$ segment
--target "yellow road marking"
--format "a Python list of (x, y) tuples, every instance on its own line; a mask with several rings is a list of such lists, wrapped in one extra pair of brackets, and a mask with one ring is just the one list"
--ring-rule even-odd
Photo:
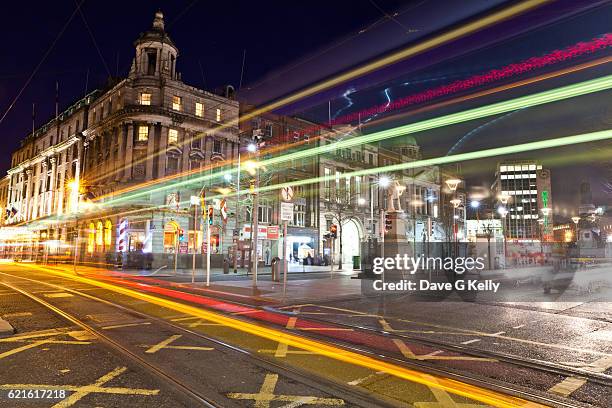
[[(549, 389), (548, 392), (567, 397), (588, 382), (584, 377), (568, 377)], [(604, 357), (584, 367), (586, 370), (603, 373), (612, 366), (612, 357)]]
[(7, 318), (22, 317), (30, 316), (33, 314), (30, 312), (16, 312), (14, 313), (10, 313), (2, 315), (3, 318)]
[(211, 322), (194, 316), (189, 316), (191, 317), (184, 317), (171, 319), (172, 321), (179, 322), (183, 322), (192, 320), (196, 320), (195, 322), (189, 323), (181, 323), (191, 328), (194, 328), (202, 326), (220, 326), (220, 324)]
[(106, 289), (170, 309), (180, 313), (190, 314), (208, 320), (219, 323), (246, 333), (278, 342), (283, 341), (294, 347), (316, 353), (346, 363), (385, 372), (399, 378), (413, 382), (442, 389), (446, 391), (497, 407), (512, 408), (526, 404), (526, 400), (458, 381), (438, 376), (436, 382), (432, 382), (427, 375), (419, 371), (380, 360), (373, 357), (342, 349), (336, 346), (320, 341), (302, 337), (234, 318), (223, 314), (182, 303), (106, 282), (93, 279), (35, 265), (24, 264), (20, 267), (45, 271), (52, 274)]
[(84, 330), (80, 330), (78, 331), (73, 331), (66, 333), (70, 336), (77, 340), (85, 341), (90, 340), (96, 339), (96, 336), (89, 332)]
[[(451, 332), (432, 332), (430, 333), (451, 334), (467, 334), (484, 337), (493, 337), (497, 339), (502, 339), (522, 343), (545, 347), (577, 352), (594, 354), (608, 357), (612, 357), (612, 354), (591, 349), (583, 349), (559, 344), (545, 343), (524, 339), (514, 337), (482, 332), (469, 329), (465, 329), (431, 323), (402, 319), (396, 319), (397, 321), (415, 324), (418, 325), (453, 331)], [(340, 311), (355, 314), (355, 315), (364, 317), (369, 316), (382, 317), (377, 315), (373, 315), (363, 312), (329, 306), (312, 304), (303, 304), (302, 307), (308, 306)]]
[[(483, 408), (483, 406), (478, 404), (464, 403), (458, 403), (454, 401), (450, 395), (446, 392), (438, 388), (433, 387), (429, 387), (433, 395), (437, 402), (415, 402), (414, 406), (418, 408)], [(432, 377), (431, 380), (436, 382), (436, 379)]]
[(298, 330), (311, 331), (352, 331), (355, 329), (347, 328), (337, 328), (329, 327), (331, 328), (321, 327), (304, 327), (302, 328), (298, 328)]
[(150, 354), (155, 353), (169, 345), (169, 344), (182, 337), (182, 335), (173, 335), (168, 338), (168, 339), (164, 340), (157, 344), (152, 346), (144, 352)]
[(254, 400), (254, 407), (259, 408), (269, 408), (272, 401), (290, 402), (283, 407), (289, 408), (298, 407), (304, 405), (331, 406), (340, 406), (344, 405), (344, 400), (333, 398), (325, 398), (310, 396), (287, 395), (279, 394), (274, 394), (274, 390), (278, 381), (278, 374), (267, 374), (258, 393), (230, 393), (226, 396), (233, 399)]
[[(55, 336), (66, 333), (60, 329), (49, 329), (45, 330), (24, 333), (20, 335), (13, 336), (5, 338), (0, 338), (0, 342), (10, 342), (19, 341), (32, 338), (41, 337), (48, 337)], [(63, 328), (66, 329), (68, 328)]]
[(37, 347), (46, 343), (43, 341), (37, 341), (32, 343), (24, 345), (25, 346), (18, 347), (0, 354), (0, 359), (13, 355), (18, 353), (32, 348)]
[(384, 372), (380, 371), (369, 375), (365, 377), (359, 378), (355, 380), (349, 382), (346, 384), (355, 386), (363, 383), (369, 380), (374, 378), (379, 375), (385, 374)]
[(144, 325), (149, 325), (152, 323), (148, 322), (142, 322), (140, 323), (135, 323), (123, 324), (107, 326), (102, 327), (102, 329), (107, 330), (119, 328), (130, 327)]
[(70, 407), (89, 394), (98, 393), (128, 395), (134, 395), (153, 396), (159, 393), (159, 389), (136, 389), (120, 387), (103, 387), (101, 386), (117, 377), (126, 371), (127, 367), (118, 367), (96, 380), (93, 384), (81, 386), (73, 385), (57, 385), (35, 384), (6, 384), (0, 385), (0, 389), (28, 389), (51, 390), (64, 390), (74, 392), (67, 398), (56, 404), (51, 408), (65, 408)]
[(423, 355), (415, 355), (405, 343), (405, 342), (400, 339), (392, 339), (393, 343), (397, 346), (402, 355), (408, 359), (421, 360), (446, 360), (475, 361), (481, 361), (494, 362), (498, 360), (488, 358), (465, 356), (439, 356), (440, 351), (435, 351), (431, 353)]
[[(285, 342), (279, 342), (274, 356), (278, 358), (282, 358), (286, 357), (288, 349), (288, 344)], [(287, 330), (288, 329), (294, 329), (297, 319), (297, 317), (290, 317), (286, 325)]]
[(59, 292), (61, 293), (43, 293), (43, 296), (50, 298), (58, 298), (73, 297), (73, 295), (69, 293), (63, 292)]

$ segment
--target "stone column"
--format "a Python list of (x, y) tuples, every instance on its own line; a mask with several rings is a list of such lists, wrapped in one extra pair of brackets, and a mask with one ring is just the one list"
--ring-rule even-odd
[(164, 177), (166, 174), (166, 158), (168, 131), (167, 127), (162, 126), (161, 129), (160, 141), (159, 145), (160, 147), (158, 159), (158, 173), (157, 177), (160, 178)]
[(26, 221), (30, 220), (31, 210), (31, 187), (32, 171), (33, 170), (30, 169), (26, 170), (27, 179), (26, 184), (26, 188), (25, 207), (24, 218)]
[(183, 144), (179, 143), (179, 147), (181, 145), (183, 154), (182, 153), (182, 158), (181, 163), (182, 161), (181, 169), (179, 169), (179, 172), (184, 172), (189, 170), (189, 152), (191, 144), (186, 142), (190, 136), (187, 131), (184, 131), (182, 140)]
[(118, 157), (115, 158), (116, 164), (116, 169), (115, 180), (119, 181), (123, 178), (124, 170), (124, 166), (126, 165), (125, 154), (125, 130), (124, 132), (125, 127), (121, 125), (120, 127), (116, 129), (118, 136)]
[(50, 185), (49, 188), (48, 201), (46, 207), (46, 212), (49, 216), (54, 210), (55, 193), (56, 185), (56, 177), (57, 161), (55, 157), (50, 157), (51, 167), (51, 176), (49, 180)]
[(148, 127), (149, 131), (149, 135), (147, 143), (147, 156), (145, 166), (145, 180), (150, 180), (154, 178), (153, 171), (153, 165), (155, 146), (155, 134), (156, 126), (149, 123)]
[(125, 161), (124, 172), (123, 177), (123, 181), (129, 181), (132, 177), (132, 171), (133, 149), (133, 144), (134, 136), (133, 131), (134, 127), (132, 123), (130, 123), (124, 126), (124, 132), (126, 140)]

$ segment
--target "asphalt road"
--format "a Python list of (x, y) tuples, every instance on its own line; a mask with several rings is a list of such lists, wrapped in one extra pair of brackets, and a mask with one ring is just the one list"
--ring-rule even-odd
[[(610, 358), (610, 343), (605, 336), (609, 323), (605, 322), (606, 304), (594, 319), (519, 305), (490, 305), (444, 302), (408, 303), (399, 298), (341, 300), (288, 306), (276, 310), (199, 296), (126, 279), (114, 279), (112, 283), (156, 298), (130, 296), (86, 280), (26, 266), (7, 264), (0, 266), (0, 311), (19, 330), (17, 335), (0, 341), (0, 366), (11, 363), (20, 370), (19, 384), (56, 385), (88, 385), (107, 374), (126, 366), (113, 381), (130, 380), (124, 388), (159, 391), (145, 395), (91, 393), (74, 402), (74, 406), (199, 406), (174, 384), (159, 376), (159, 370), (217, 406), (420, 406), (463, 407), (484, 405), (438, 386), (449, 377), (485, 388), (565, 406), (612, 406), (609, 394), (609, 367), (602, 369)], [(248, 331), (241, 325), (243, 321), (346, 348), (365, 356), (381, 358), (393, 364), (418, 370), (416, 381), (409, 381), (389, 371), (352, 363), (336, 355), (304, 349)], [(179, 313), (155, 299), (171, 299), (236, 318), (238, 323), (224, 324), (189, 313)], [(12, 341), (22, 334), (42, 330), (52, 330), (62, 333), (40, 339), (72, 339), (75, 343), (50, 343), (17, 350), (23, 344), (32, 344), (33, 340)], [(96, 336), (10, 288), (22, 290), (67, 313), (103, 336)], [(59, 350), (54, 356), (63, 356), (64, 368), (54, 359), (47, 370), (41, 371), (29, 354), (47, 352), (52, 348)], [(17, 382), (11, 372), (0, 369), (0, 391)], [(583, 333), (599, 332), (603, 339), (587, 342), (581, 337), (570, 339), (577, 331)], [(123, 347), (138, 358), (127, 358), (103, 337)], [(13, 406), (50, 406), (54, 404), (28, 401)], [(63, 375), (70, 375), (73, 358), (79, 374), (64, 380)], [(563, 322), (566, 336), (558, 329), (561, 319), (570, 319)], [(84, 334), (83, 340), (74, 339), (74, 332)], [(590, 371), (599, 376), (589, 380)]]

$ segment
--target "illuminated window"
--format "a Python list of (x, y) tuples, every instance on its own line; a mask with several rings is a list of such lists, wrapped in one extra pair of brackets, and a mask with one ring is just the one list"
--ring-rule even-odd
[(87, 247), (87, 252), (90, 253), (90, 254), (94, 252), (95, 238), (95, 227), (93, 223), (90, 223), (89, 226), (88, 230)]
[(204, 111), (204, 107), (202, 103), (198, 102), (196, 102), (195, 107), (195, 115), (199, 117), (203, 117)]
[(151, 94), (149, 93), (141, 93), (140, 96), (140, 104), (143, 105), (151, 105)]
[(103, 223), (100, 221), (98, 221), (96, 227), (96, 246), (99, 252), (103, 247)]
[(148, 139), (149, 134), (149, 130), (148, 126), (144, 125), (142, 125), (138, 127), (138, 136), (137, 140), (140, 141), (147, 141)]
[(106, 220), (104, 230), (104, 244), (106, 249), (109, 251), (112, 245), (112, 224), (110, 220)]
[(219, 122), (221, 121), (221, 109), (217, 108), (216, 111), (216, 121)]
[(181, 109), (182, 102), (182, 98), (179, 96), (173, 96), (172, 105), (172, 109), (175, 110), (180, 111)]
[(168, 138), (168, 143), (171, 144), (173, 143), (176, 144), (178, 143), (178, 131), (175, 129), (169, 129)]

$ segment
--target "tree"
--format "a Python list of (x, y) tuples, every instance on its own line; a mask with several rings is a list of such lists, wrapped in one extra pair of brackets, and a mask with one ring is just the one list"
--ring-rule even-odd
[(356, 192), (352, 194), (348, 193), (343, 189), (335, 189), (330, 201), (325, 204), (326, 209), (332, 216), (333, 222), (337, 223), (338, 227), (339, 258), (338, 263), (339, 269), (342, 269), (343, 245), (343, 226), (353, 215), (358, 204), (355, 203), (360, 196), (360, 192)]

